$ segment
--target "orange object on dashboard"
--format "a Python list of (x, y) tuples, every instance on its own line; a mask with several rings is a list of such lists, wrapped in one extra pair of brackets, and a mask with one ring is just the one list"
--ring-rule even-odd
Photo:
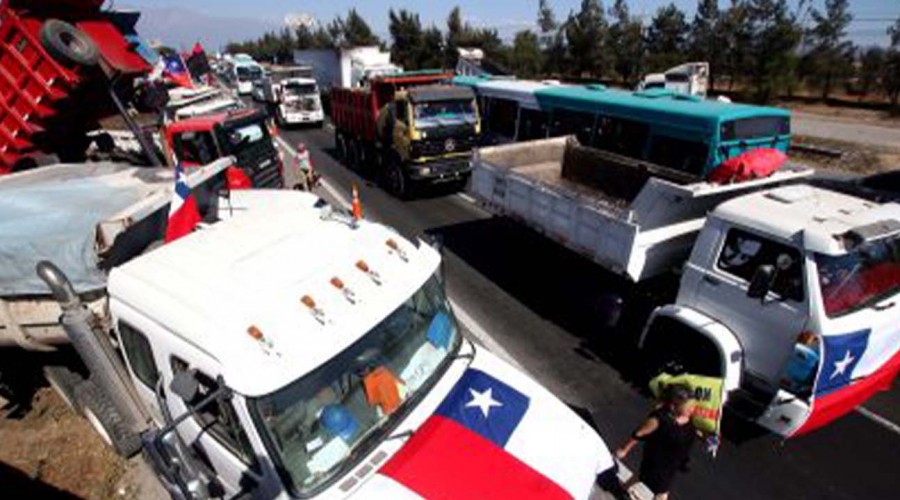
[(383, 366), (379, 366), (363, 377), (363, 383), (368, 403), (371, 405), (377, 405), (381, 407), (383, 412), (388, 415), (394, 412), (400, 406), (401, 400), (399, 387), (400, 381), (389, 369)]

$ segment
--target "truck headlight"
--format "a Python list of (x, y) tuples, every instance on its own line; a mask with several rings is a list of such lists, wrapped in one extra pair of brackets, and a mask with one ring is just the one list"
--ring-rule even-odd
[(420, 167), (419, 170), (420, 174), (423, 175), (427, 175), (431, 174), (432, 170), (430, 167)]
[(427, 137), (427, 132), (423, 131), (420, 134), (420, 135), (422, 139), (426, 139)]

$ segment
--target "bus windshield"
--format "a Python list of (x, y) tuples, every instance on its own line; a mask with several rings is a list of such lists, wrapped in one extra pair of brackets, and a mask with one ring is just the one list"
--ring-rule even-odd
[(239, 81), (254, 81), (259, 80), (262, 76), (262, 69), (256, 66), (239, 66), (236, 68), (237, 76)]
[(845, 255), (837, 256), (817, 255), (816, 260), (818, 268), (820, 285), (826, 314), (830, 317), (837, 317), (875, 304), (884, 299), (900, 292), (900, 236), (864, 244), (854, 251)]
[(272, 394), (251, 400), (261, 434), (268, 437), (269, 446), (279, 458), (291, 481), (295, 492), (305, 497), (325, 488), (370, 452), (422, 397), (445, 370), (451, 355), (458, 350), (461, 338), (439, 280), (434, 276), (398, 308), (354, 344), (310, 373)]
[(474, 101), (468, 100), (450, 100), (446, 101), (424, 102), (415, 104), (414, 109), (415, 123), (418, 128), (429, 128), (444, 125), (474, 124), (476, 120), (476, 114)]

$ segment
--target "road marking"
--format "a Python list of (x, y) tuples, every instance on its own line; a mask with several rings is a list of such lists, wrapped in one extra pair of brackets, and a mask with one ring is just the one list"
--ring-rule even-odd
[(897, 434), (900, 434), (900, 425), (898, 425), (884, 417), (873, 412), (862, 406), (858, 406), (855, 410), (856, 412), (889, 430)]
[(476, 199), (466, 193), (462, 192), (458, 193), (457, 192), (457, 196), (467, 202), (474, 205), (478, 205), (478, 203)]
[[(485, 349), (491, 352), (505, 362), (531, 377), (537, 379), (526, 369), (504, 348), (463, 308), (450, 297), (450, 303), (455, 315), (465, 329), (469, 331), (482, 345)], [(323, 176), (320, 180), (320, 185), (346, 209), (350, 209), (351, 203), (348, 198), (335, 187)], [(637, 483), (632, 489), (634, 496), (640, 500), (650, 500), (653, 496), (649, 489), (641, 483)], [(618, 466), (618, 479), (624, 483), (633, 475), (632, 471), (619, 460), (615, 459)], [(297, 151), (279, 136), (275, 139), (293, 155), (297, 155)], [(465, 193), (459, 193), (460, 197), (466, 201), (477, 204), (475, 200)]]

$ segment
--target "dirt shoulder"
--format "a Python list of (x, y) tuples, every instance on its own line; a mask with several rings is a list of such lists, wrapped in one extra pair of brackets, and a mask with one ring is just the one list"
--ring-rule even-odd
[(790, 154), (792, 158), (822, 170), (837, 172), (863, 175), (892, 170), (900, 169), (900, 148), (885, 146), (876, 146), (846, 141), (809, 136), (795, 135), (792, 139), (793, 144), (801, 144), (821, 147), (826, 149), (842, 151), (843, 155), (839, 158), (831, 158), (817, 154), (808, 153), (793, 149)]

